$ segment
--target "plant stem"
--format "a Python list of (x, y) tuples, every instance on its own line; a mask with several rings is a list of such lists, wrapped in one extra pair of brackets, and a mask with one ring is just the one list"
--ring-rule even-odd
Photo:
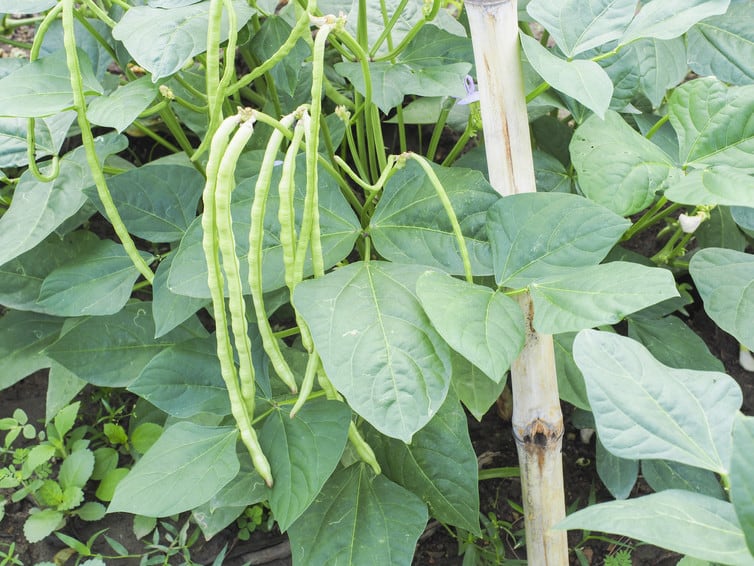
[(64, 40), (68, 70), (70, 75), (74, 102), (82, 138), (82, 144), (85, 148), (87, 160), (100, 200), (111, 223), (127, 254), (140, 273), (151, 283), (155, 277), (153, 273), (138, 251), (111, 197), (103, 171), (95, 150), (95, 143), (89, 122), (86, 115), (86, 102), (83, 90), (83, 81), (78, 56), (76, 42), (74, 34), (74, 0), (62, 0)]

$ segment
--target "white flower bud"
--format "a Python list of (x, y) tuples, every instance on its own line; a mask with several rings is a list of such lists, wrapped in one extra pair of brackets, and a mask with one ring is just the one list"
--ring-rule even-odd
[(679, 221), (682, 231), (690, 234), (695, 232), (704, 219), (704, 215), (701, 213), (691, 216), (682, 213), (679, 217)]

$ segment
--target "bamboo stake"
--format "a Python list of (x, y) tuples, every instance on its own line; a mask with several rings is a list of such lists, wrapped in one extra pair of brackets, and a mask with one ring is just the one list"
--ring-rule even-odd
[[(565, 517), (564, 490), (561, 450), (564, 427), (558, 392), (552, 336), (539, 334), (532, 327), (534, 312), (530, 297), (527, 293), (519, 296), (526, 323), (526, 341), (522, 352), (511, 367), (511, 384), (513, 396), (512, 424), (520, 465), (525, 519), (527, 558), (531, 566), (563, 566), (568, 564), (567, 532), (550, 529)], [(517, 0), (465, 0), (474, 50), (489, 176), (492, 186), (503, 196), (536, 190), (522, 71), (519, 53)]]

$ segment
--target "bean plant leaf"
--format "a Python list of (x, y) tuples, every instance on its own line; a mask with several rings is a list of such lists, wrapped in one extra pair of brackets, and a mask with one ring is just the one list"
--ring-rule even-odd
[(290, 526), (311, 504), (335, 469), (342, 455), (347, 441), (351, 412), (347, 405), (338, 401), (317, 400), (306, 403), (293, 419), (290, 414), (290, 408), (277, 410), (268, 417), (260, 434), (260, 443), (269, 460), (275, 482), (269, 497), (269, 504), (282, 532), (286, 531)]
[[(52, 182), (41, 182), (30, 171), (26, 171), (20, 178), (15, 190), (10, 208), (0, 219), (0, 265), (4, 264), (39, 244), (68, 218), (76, 213), (87, 200), (83, 190), (93, 183), (84, 148), (80, 146), (61, 159), (59, 175)], [(115, 135), (106, 135), (95, 140), (95, 148), (100, 162), (109, 155), (122, 151), (127, 145), (126, 137)]]
[(722, 329), (731, 334), (750, 349), (754, 350), (754, 329), (751, 323), (754, 318), (754, 255), (732, 250), (717, 248), (706, 248), (696, 253), (691, 260), (689, 270), (704, 304), (705, 311)]
[[(113, 200), (129, 232), (139, 237), (152, 242), (178, 242), (196, 216), (196, 210), (204, 185), (204, 179), (198, 171), (190, 166), (165, 163), (155, 163), (127, 171), (109, 179), (108, 184)], [(85, 192), (97, 206), (100, 213), (108, 217), (94, 187), (90, 187)]]
[(136, 379), (128, 385), (128, 390), (136, 394), (168, 414), (180, 418), (187, 418), (203, 412), (224, 416), (230, 414), (230, 406), (226, 387), (222, 377), (214, 337), (207, 339), (189, 340), (164, 349), (152, 358)]
[(506, 383), (505, 379), (495, 382), (461, 355), (454, 351), (451, 353), (452, 373), (452, 386), (457, 396), (463, 404), (479, 422), (495, 402), (502, 392)]
[[(209, 23), (209, 14), (210, 2), (202, 2), (191, 5), (165, 9), (148, 6), (136, 6), (126, 12), (112, 31), (113, 37), (123, 43), (130, 54), (139, 65), (151, 73), (153, 81), (173, 74), (178, 71), (194, 56), (206, 50), (206, 36)], [(243, 0), (233, 0), (233, 7), (236, 14), (238, 29), (241, 29), (256, 11)], [(224, 8), (221, 26), (221, 41), (226, 41), (228, 34), (227, 12)]]
[(114, 128), (117, 132), (121, 132), (134, 122), (139, 115), (146, 109), (156, 96), (158, 91), (156, 86), (146, 76), (118, 87), (115, 91), (106, 96), (94, 98), (87, 107), (87, 118), (94, 124), (101, 126)]
[(468, 432), (465, 414), (456, 396), (451, 392), (440, 410), (430, 422), (415, 435), (410, 445), (378, 434), (369, 435), (368, 440), (374, 449), (385, 476), (414, 493), (429, 505), (432, 516), (443, 522), (456, 526), (473, 533), (479, 533), (479, 518), (478, 463)]
[(687, 73), (687, 64), (686, 47), (683, 38), (664, 40), (653, 38), (646, 38), (633, 43), (630, 47), (636, 53), (639, 72), (639, 88), (647, 97), (655, 108), (660, 106), (669, 88), (674, 87), (683, 81)]
[(738, 168), (722, 165), (701, 169), (690, 170), (686, 175), (681, 177), (664, 192), (664, 196), (674, 202), (692, 205), (720, 205), (754, 207), (754, 177), (741, 171)]
[[(454, 274), (464, 274), (463, 263), (450, 220), (434, 187), (419, 164), (411, 160), (406, 167), (395, 173), (387, 183), (371, 221), (370, 232), (376, 250), (384, 257), (392, 261), (435, 266)], [(460, 225), (469, 255), (473, 274), (478, 275), (488, 275), (492, 273), (491, 253), (485, 229), (486, 210), (501, 198), (479, 172), (467, 169), (432, 166), (447, 194)]]
[(745, 416), (739, 412), (736, 416), (733, 432), (733, 444), (730, 479), (731, 500), (744, 534), (749, 551), (754, 555), (754, 481), (752, 480), (754, 469), (751, 456), (754, 451), (754, 418)]
[(576, 59), (568, 61), (555, 55), (533, 38), (523, 33), (520, 37), (523, 49), (529, 62), (542, 79), (559, 91), (573, 98), (591, 110), (599, 117), (603, 117), (609, 106), (613, 93), (613, 83), (603, 69), (596, 62)]
[[(109, 240), (90, 241), (80, 248), (78, 257), (53, 270), (43, 281), (40, 289), (38, 301), (39, 305), (45, 312), (59, 316), (109, 315), (119, 311), (127, 302), (139, 273), (122, 245)], [(138, 253), (148, 263), (154, 257), (146, 252)]]
[(118, 485), (107, 512), (125, 512), (154, 517), (163, 517), (189, 510), (207, 501), (238, 474), (240, 466), (236, 451), (238, 433), (236, 427), (220, 427), (204, 426), (187, 421), (177, 423), (168, 428), (150, 449), (133, 467), (129, 473)]
[(482, 286), (455, 279), (441, 273), (431, 271), (422, 275), (417, 282), (416, 292), (423, 307), (434, 327), (451, 347), (464, 356), (494, 381), (500, 382), (523, 346), (524, 340), (524, 317), (517, 302), (501, 293)]
[(566, 273), (580, 267), (599, 263), (606, 255), (629, 226), (629, 222), (603, 207), (579, 196), (559, 193), (528, 193), (504, 197), (491, 207), (487, 216), (487, 230), (492, 249), (496, 282), (507, 287), (525, 287), (535, 279), (559, 273)]
[(620, 44), (626, 44), (643, 37), (652, 37), (660, 39), (671, 39), (681, 36), (693, 25), (709, 17), (724, 14), (728, 8), (731, 0), (666, 0), (657, 4), (650, 3), (644, 4), (639, 12), (631, 22), (620, 40)]
[(12, 310), (0, 317), (0, 365), (3, 369), (0, 373), (0, 390), (6, 389), (33, 372), (50, 366), (51, 360), (41, 351), (56, 340), (61, 330), (63, 319), (42, 314)]
[[(0, 115), (25, 118), (48, 116), (73, 107), (73, 95), (66, 62), (66, 51), (61, 49), (45, 57), (40, 58), (21, 67), (0, 79)], [(104, 90), (95, 77), (89, 59), (83, 51), (78, 51), (85, 95), (101, 94)]]
[(614, 498), (620, 500), (628, 498), (638, 478), (639, 464), (639, 460), (618, 457), (606, 450), (598, 437), (596, 443), (596, 465), (597, 473), (605, 486)]
[[(396, 56), (395, 61), (378, 61), (369, 63), (372, 86), (372, 101), (385, 113), (402, 103), (405, 95), (463, 97), (465, 93), (463, 79), (471, 68), (473, 57), (470, 39), (457, 36), (430, 25), (422, 27), (416, 35), (402, 51)], [(350, 81), (359, 93), (366, 95), (366, 84), (360, 62), (342, 62), (335, 65), (335, 70)]]
[(728, 470), (733, 419), (742, 402), (741, 390), (733, 379), (723, 373), (670, 368), (660, 363), (639, 343), (612, 333), (585, 330), (579, 333), (574, 344), (574, 359), (584, 375), (588, 396), (602, 442), (615, 455), (627, 458), (652, 459), (667, 459), (725, 474)]
[(575, 332), (555, 334), (553, 340), (558, 383), (558, 389), (560, 398), (580, 409), (591, 412), (583, 375), (573, 359), (573, 343), (576, 336)]
[(4, 0), (2, 3), (2, 10), (6, 13), (25, 13), (42, 12), (52, 7), (56, 4), (56, 0)]
[(355, 263), (313, 280), (305, 281), (296, 287), (293, 297), (294, 305), (309, 327), (327, 375), (355, 411), (383, 434), (409, 442), (414, 434), (429, 422), (441, 407), (449, 388), (451, 372), (449, 349), (427, 318), (415, 293), (417, 279), (428, 269), (420, 266), (371, 261), (367, 263)]
[(720, 360), (711, 354), (703, 339), (698, 335), (681, 320), (673, 315), (658, 319), (649, 319), (637, 316), (629, 318), (628, 325), (628, 335), (644, 345), (659, 362), (671, 367), (724, 372), (725, 368)]
[(636, 2), (632, 0), (589, 0), (585, 2), (581, 0), (533, 0), (526, 5), (527, 12), (549, 32), (561, 50), (569, 59), (585, 51), (613, 41), (621, 37), (634, 15)]
[(579, 187), (589, 199), (608, 208), (620, 216), (627, 216), (643, 210), (653, 202), (656, 192), (673, 176), (678, 174), (671, 158), (657, 146), (632, 129), (619, 114), (609, 111), (602, 120), (595, 116), (589, 118), (576, 130), (570, 145), (571, 158), (578, 175)]
[(114, 315), (85, 318), (53, 344), (45, 349), (44, 353), (83, 380), (97, 385), (109, 387), (125, 387), (132, 382), (155, 355), (165, 348), (188, 339), (206, 337), (207, 333), (197, 321), (186, 323), (159, 339), (154, 339), (155, 333), (150, 302), (131, 302)]
[(294, 562), (311, 566), (348, 566), (356, 563), (362, 566), (383, 566), (387, 564), (409, 564), (414, 554), (416, 542), (425, 527), (428, 516), (426, 505), (414, 494), (381, 475), (375, 477), (364, 464), (357, 464), (345, 469), (337, 470), (323, 488), (321, 493), (310, 507), (288, 530)]
[(200, 309), (209, 305), (210, 299), (195, 298), (173, 293), (168, 287), (168, 279), (174, 255), (170, 255), (160, 263), (156, 271), (152, 286), (153, 294), (153, 314), (155, 329), (155, 339), (163, 336), (185, 321)]
[[(28, 165), (27, 144), (27, 138), (28, 120), (23, 118), (9, 117), (1, 117), (0, 122), (0, 168), (21, 166)], [(53, 147), (53, 142), (49, 128), (43, 120), (36, 120), (35, 125), (35, 154), (38, 159), (54, 154), (57, 149)]]
[(736, 168), (741, 172), (754, 173), (754, 123), (747, 120), (741, 120), (741, 116), (747, 116), (754, 113), (754, 85), (739, 87), (728, 87), (714, 77), (708, 77), (687, 82), (675, 89), (668, 101), (668, 113), (672, 124), (678, 135), (680, 146), (680, 162), (698, 168), (715, 165), (725, 165)]
[(682, 489), (727, 501), (727, 497), (717, 478), (713, 472), (667, 460), (642, 460), (641, 466), (642, 476), (649, 486), (655, 491), (661, 491), (671, 489)]
[(722, 81), (736, 85), (751, 84), (754, 80), (754, 14), (748, 1), (733, 1), (724, 15), (707, 18), (691, 28), (686, 35), (688, 47), (688, 63), (691, 69), (701, 76), (714, 75)]
[(584, 529), (619, 534), (680, 553), (716, 563), (752, 565), (754, 561), (748, 551), (741, 528), (731, 503), (710, 497), (682, 490), (667, 490), (662, 492), (623, 501), (615, 501), (589, 506), (570, 515), (557, 525), (557, 529)]
[[(331, 267), (346, 257), (352, 250), (355, 242), (361, 232), (360, 222), (341, 193), (337, 183), (325, 170), (319, 170), (319, 185), (320, 225), (325, 268)], [(183, 237), (170, 270), (167, 287), (174, 293), (199, 298), (210, 298), (206, 262), (202, 247), (201, 219), (197, 218), (189, 227)], [(281, 171), (279, 167), (274, 170), (265, 216), (262, 265), (264, 290), (268, 292), (285, 286), (282, 246), (279, 240), (280, 226), (277, 213), (279, 201), (277, 192)], [(244, 292), (248, 294), (248, 236), (250, 228), (250, 214), (256, 177), (242, 181), (235, 189), (231, 209), (237, 254), (240, 260)], [(304, 207), (306, 172), (303, 153), (298, 158), (295, 176), (296, 191), (294, 195), (294, 204), (296, 211), (295, 225), (298, 234), (300, 230)], [(305, 277), (312, 274), (311, 261), (308, 255), (305, 267)]]
[(660, 268), (651, 268), (629, 262), (611, 262), (606, 264), (586, 267), (574, 272), (539, 279), (531, 283), (530, 291), (534, 305), (534, 327), (541, 333), (549, 334), (576, 331), (601, 325), (617, 323), (627, 315), (667, 299), (678, 295), (672, 273), (668, 270)]
[(96, 235), (88, 231), (77, 231), (66, 235), (63, 239), (53, 235), (36, 246), (0, 267), (0, 303), (9, 309), (27, 310), (50, 314), (47, 309), (38, 303), (41, 286), (45, 278), (56, 269), (62, 265), (78, 257), (79, 253), (85, 249), (90, 249), (94, 242), (99, 241)]

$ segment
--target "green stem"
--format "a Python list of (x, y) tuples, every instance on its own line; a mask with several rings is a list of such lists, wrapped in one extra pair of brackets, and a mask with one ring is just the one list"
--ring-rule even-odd
[(669, 114), (666, 114), (660, 118), (649, 130), (646, 135), (646, 139), (651, 139), (659, 130), (669, 119)]
[(453, 164), (463, 150), (468, 142), (476, 133), (476, 127), (475, 127), (473, 118), (470, 114), (470, 116), (463, 133), (456, 142), (451, 150), (443, 161), (442, 166), (450, 167)]
[[(403, 15), (403, 11), (409, 0), (401, 0), (400, 4), (396, 7), (392, 17), (390, 19), (384, 26), (383, 30), (376, 40), (369, 52), (370, 58), (374, 58), (379, 48), (382, 44), (389, 36), (392, 30), (399, 19)], [(380, 4), (383, 11), (383, 20), (386, 15), (384, 0), (381, 0)]]
[(429, 162), (417, 154), (409, 152), (408, 156), (416, 160), (422, 168), (435, 189), (440, 200), (451, 223), (458, 247), (462, 258), (466, 280), (470, 283), (473, 283), (473, 275), (466, 242), (456, 215), (446, 191)]
[(481, 481), (493, 479), (502, 479), (520, 477), (520, 467), (501, 467), (499, 468), (492, 468), (479, 470), (478, 475), (478, 480)]
[(443, 103), (439, 117), (437, 122), (434, 126), (432, 135), (427, 149), (426, 158), (431, 161), (433, 161), (436, 153), (437, 148), (447, 120), (450, 111), (456, 100), (452, 98), (446, 98)]
[(70, 75), (74, 106), (76, 110), (82, 138), (82, 144), (85, 149), (88, 165), (101, 202), (110, 221), (127, 254), (139, 272), (151, 283), (155, 276), (138, 251), (111, 197), (103, 171), (95, 150), (95, 143), (89, 122), (86, 116), (86, 102), (83, 89), (83, 83), (74, 33), (74, 0), (62, 0), (64, 40), (68, 70)]
[(150, 128), (141, 123), (140, 121), (136, 120), (131, 125), (142, 133), (167, 149), (172, 153), (180, 153), (180, 148), (176, 146), (155, 132)]

